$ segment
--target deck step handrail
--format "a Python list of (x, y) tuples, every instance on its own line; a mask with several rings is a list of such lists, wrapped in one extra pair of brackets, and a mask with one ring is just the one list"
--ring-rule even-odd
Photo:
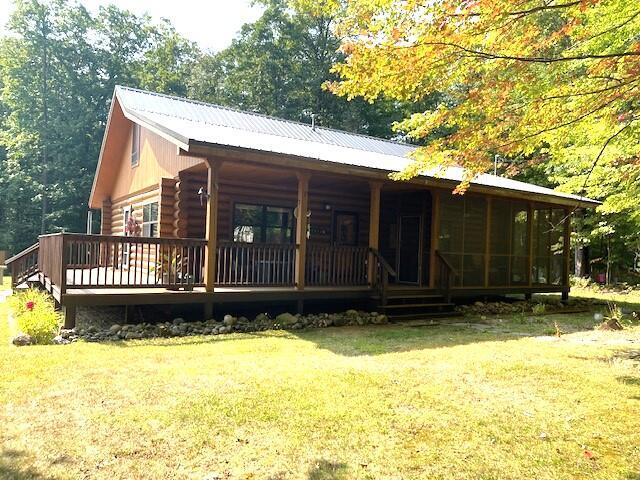
[(376, 248), (369, 248), (370, 253), (375, 262), (374, 278), (372, 287), (377, 290), (380, 297), (380, 303), (382, 306), (386, 305), (389, 285), (389, 277), (396, 277), (397, 273), (396, 272)]
[(451, 293), (453, 286), (455, 277), (457, 274), (456, 270), (446, 257), (437, 249), (435, 253), (436, 260), (438, 264), (436, 280), (436, 287), (441, 291), (447, 302), (451, 302)]
[(216, 286), (294, 286), (295, 271), (296, 244), (276, 244), (233, 242), (219, 242), (217, 249), (217, 271)]
[(36, 243), (9, 258), (5, 260), (5, 265), (11, 270), (11, 284), (13, 288), (29, 279), (30, 277), (38, 272), (38, 259), (39, 243)]
[(306, 284), (310, 286), (360, 286), (367, 285), (368, 255), (368, 246), (360, 246), (328, 245), (316, 244), (308, 244), (306, 258)]

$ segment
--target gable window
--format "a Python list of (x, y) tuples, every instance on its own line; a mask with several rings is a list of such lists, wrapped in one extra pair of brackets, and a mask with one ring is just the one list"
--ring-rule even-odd
[(140, 152), (140, 125), (134, 123), (133, 126), (132, 133), (131, 162), (131, 166), (134, 167), (138, 166), (139, 162)]
[(142, 236), (147, 237), (158, 237), (159, 232), (158, 225), (158, 202), (150, 203), (143, 206), (143, 213), (142, 232)]
[(234, 209), (234, 219), (233, 238), (235, 242), (286, 244), (293, 242), (293, 209), (289, 208), (265, 205), (236, 203)]

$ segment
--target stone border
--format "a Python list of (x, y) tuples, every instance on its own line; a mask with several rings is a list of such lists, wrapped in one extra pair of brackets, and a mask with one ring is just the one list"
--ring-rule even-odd
[(235, 317), (231, 315), (225, 315), (222, 321), (211, 319), (204, 321), (187, 322), (182, 318), (176, 318), (169, 322), (129, 324), (122, 325), (114, 324), (107, 329), (102, 329), (96, 326), (66, 330), (61, 330), (60, 335), (54, 339), (54, 343), (61, 344), (67, 344), (81, 339), (90, 342), (98, 342), (140, 339), (180, 337), (200, 335), (216, 335), (234, 333), (245, 333), (272, 330), (297, 330), (311, 328), (319, 328), (347, 326), (376, 325), (389, 323), (387, 316), (376, 312), (368, 312), (351, 310), (345, 312), (332, 314), (327, 313), (304, 315), (294, 315), (290, 313), (284, 313), (272, 318), (266, 313), (258, 314), (252, 321), (245, 317)]

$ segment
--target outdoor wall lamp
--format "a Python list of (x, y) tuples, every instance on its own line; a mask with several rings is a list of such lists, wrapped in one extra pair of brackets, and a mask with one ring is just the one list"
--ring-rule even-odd
[(204, 205), (205, 197), (207, 201), (210, 197), (209, 193), (205, 191), (203, 187), (200, 187), (197, 193), (200, 199), (200, 205), (202, 206)]

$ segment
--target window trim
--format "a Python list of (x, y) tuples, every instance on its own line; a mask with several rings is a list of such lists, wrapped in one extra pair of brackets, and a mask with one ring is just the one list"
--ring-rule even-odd
[[(267, 219), (266, 212), (266, 208), (279, 208), (288, 210), (291, 216), (292, 224), (290, 228), (291, 232), (290, 236), (291, 240), (290, 243), (282, 243), (279, 245), (284, 245), (295, 244), (296, 236), (296, 219), (294, 213), (295, 208), (289, 205), (263, 203), (252, 201), (233, 201), (233, 208), (231, 230), (231, 241), (235, 243), (252, 244), (266, 245), (273, 244), (262, 240), (266, 240)], [(260, 226), (262, 233), (259, 241), (247, 242), (235, 240), (235, 230), (238, 225), (237, 224), (236, 207), (239, 205), (244, 205), (256, 207), (260, 207), (262, 210), (262, 224), (253, 226)], [(281, 227), (271, 227), (274, 228), (283, 228)]]
[[(145, 203), (141, 204), (142, 216), (140, 226), (140, 231), (143, 237), (145, 236), (144, 233), (145, 225), (151, 225), (155, 224), (157, 226), (156, 230), (158, 234), (156, 236), (150, 235), (146, 237), (151, 238), (160, 238), (160, 202), (157, 200), (153, 200)], [(144, 211), (145, 207), (153, 204), (157, 204), (157, 215), (155, 221), (150, 221), (144, 222)]]
[(136, 168), (140, 163), (140, 149), (141, 131), (141, 127), (138, 123), (133, 123), (131, 145), (131, 153), (130, 160), (131, 168)]

